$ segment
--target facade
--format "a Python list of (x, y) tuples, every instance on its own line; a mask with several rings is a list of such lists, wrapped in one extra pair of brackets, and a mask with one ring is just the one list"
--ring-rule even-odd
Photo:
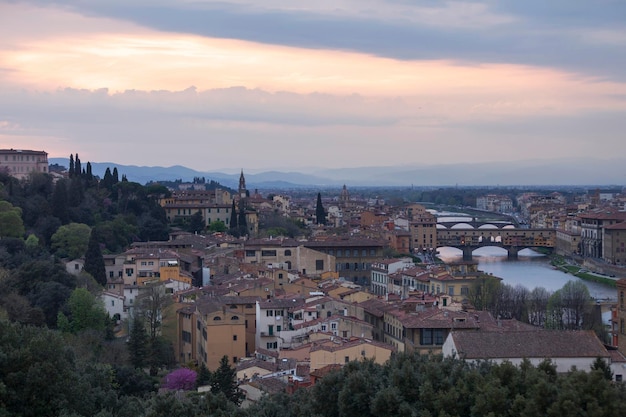
[(406, 268), (414, 267), (413, 261), (409, 258), (403, 258), (401, 259), (388, 259), (379, 261), (372, 264), (371, 269), (371, 282), (370, 289), (373, 294), (385, 296), (390, 292), (390, 275)]
[(410, 250), (414, 252), (419, 252), (434, 251), (437, 247), (437, 221), (436, 217), (422, 206), (417, 204), (414, 204), (407, 207), (407, 213), (409, 225), (409, 230), (411, 237), (410, 246)]
[[(608, 365), (612, 364), (611, 356), (593, 331), (565, 331), (537, 330), (532, 332), (517, 332), (513, 331), (503, 334), (499, 332), (482, 332), (454, 331), (449, 334), (445, 341), (442, 350), (444, 356), (471, 361), (488, 360), (498, 364), (506, 361), (518, 366), (526, 359), (534, 366), (537, 366), (546, 359), (550, 359), (556, 367), (557, 372), (562, 373), (568, 372), (574, 367), (580, 370), (590, 371), (593, 362), (598, 358), (605, 360)], [(611, 366), (615, 379), (622, 380), (624, 371), (620, 367)]]
[(8, 149), (0, 149), (0, 170), (5, 170), (10, 175), (19, 179), (26, 179), (31, 173), (48, 173), (48, 160), (47, 153), (43, 151)]
[(511, 199), (507, 196), (492, 194), (490, 194), (485, 196), (477, 197), (476, 201), (476, 205), (477, 209), (481, 210), (494, 212), (501, 213), (511, 213), (513, 210), (513, 204)]
[(385, 246), (385, 242), (381, 240), (359, 237), (342, 237), (340, 238), (329, 238), (324, 240), (306, 241), (300, 243), (304, 246), (335, 257), (336, 262), (335, 269), (339, 276), (353, 283), (369, 287), (371, 278), (371, 265), (383, 257), (383, 250)]
[(607, 226), (604, 229), (603, 241), (602, 246), (603, 250), (603, 254), (602, 258), (607, 262), (614, 265), (626, 265), (626, 221), (623, 222)]
[(609, 226), (626, 221), (626, 212), (622, 212), (609, 208), (604, 208), (579, 214), (581, 222), (581, 256), (591, 258), (605, 258), (603, 243), (604, 239), (604, 230)]
[(317, 342), (311, 347), (310, 356), (310, 367), (311, 373), (328, 365), (342, 365), (357, 360), (371, 359), (378, 364), (384, 364), (395, 350), (393, 347), (386, 344), (361, 338), (352, 338), (346, 341), (339, 338), (332, 338)]
[(309, 277), (320, 278), (323, 273), (335, 271), (336, 266), (335, 257), (327, 253), (303, 246), (303, 242), (298, 242), (291, 239), (249, 239), (244, 246), (245, 263), (256, 263), (298, 272)]

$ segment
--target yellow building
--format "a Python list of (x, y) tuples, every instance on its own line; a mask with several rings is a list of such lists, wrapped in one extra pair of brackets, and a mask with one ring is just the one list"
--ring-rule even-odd
[(384, 364), (391, 356), (395, 349), (391, 346), (383, 343), (355, 337), (347, 341), (337, 338), (333, 338), (316, 342), (312, 345), (310, 353), (310, 368), (311, 372), (329, 365), (337, 364), (342, 365), (352, 361), (358, 361), (367, 359), (371, 359), (378, 364)]
[(242, 358), (252, 355), (256, 348), (255, 342), (256, 328), (256, 313), (255, 304), (259, 297), (219, 296), (221, 297), (204, 297), (178, 310), (178, 324), (177, 347), (178, 360), (182, 363), (194, 362), (199, 364), (205, 363), (208, 368), (213, 370), (219, 365), (219, 361), (224, 355), (228, 357), (231, 363), (236, 363)]

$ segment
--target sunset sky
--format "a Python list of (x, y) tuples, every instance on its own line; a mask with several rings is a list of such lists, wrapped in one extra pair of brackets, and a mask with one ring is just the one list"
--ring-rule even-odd
[(0, 148), (46, 150), (52, 158), (79, 152), (81, 160), (150, 166), (182, 165), (202, 171), (248, 169), (303, 170), (309, 167), (335, 168), (346, 167), (448, 164), (462, 162), (519, 161), (594, 157), (609, 160), (626, 155), (626, 1), (539, 0), (477, 1), (361, 0), (317, 0), (211, 1), (138, 0), (0, 1)]

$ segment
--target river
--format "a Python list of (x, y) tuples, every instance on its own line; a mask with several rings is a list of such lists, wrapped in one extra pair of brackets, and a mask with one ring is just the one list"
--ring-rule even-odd
[[(552, 292), (562, 288), (564, 284), (571, 280), (582, 281), (588, 288), (591, 296), (597, 299), (617, 300), (617, 290), (613, 287), (593, 282), (582, 280), (574, 276), (553, 268), (550, 264), (548, 257), (528, 249), (520, 250), (517, 261), (508, 259), (506, 250), (498, 247), (484, 247), (473, 251), (473, 259), (478, 262), (478, 269), (502, 278), (502, 282), (513, 286), (521, 285), (531, 290), (537, 287), (542, 287)], [(459, 249), (447, 247), (438, 248), (440, 258), (445, 262), (450, 261), (458, 261), (462, 259), (462, 253)]]

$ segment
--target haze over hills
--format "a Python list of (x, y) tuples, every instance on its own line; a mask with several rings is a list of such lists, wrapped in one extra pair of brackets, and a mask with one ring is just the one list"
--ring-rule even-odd
[[(325, 169), (319, 168), (303, 168), (303, 172), (257, 171), (244, 169), (248, 189), (318, 187), (339, 187), (344, 184), (352, 186), (470, 186), (545, 185), (572, 185), (623, 186), (626, 182), (626, 159), (601, 160), (597, 159), (576, 160), (572, 159), (555, 159), (518, 162), (504, 162), (485, 164), (470, 163), (464, 164), (395, 166)], [(168, 167), (123, 165), (111, 162), (91, 162), (93, 174), (102, 177), (107, 168), (117, 167), (120, 176), (125, 175), (131, 181), (144, 184), (150, 181), (171, 181), (175, 180), (190, 181), (195, 177), (204, 177), (207, 181), (214, 180), (226, 186), (236, 188), (238, 184), (239, 172), (231, 173), (208, 171), (204, 172), (178, 165)], [(69, 166), (69, 158), (50, 158), (48, 163)]]

